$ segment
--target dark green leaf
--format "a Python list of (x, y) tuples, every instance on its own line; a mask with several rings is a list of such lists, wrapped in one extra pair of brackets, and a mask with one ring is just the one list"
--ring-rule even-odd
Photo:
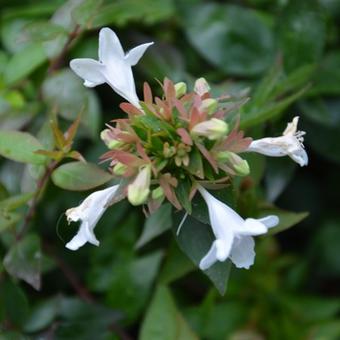
[(26, 47), (22, 50), (16, 53), (10, 60), (8, 64), (4, 73), (4, 77), (6, 82), (10, 85), (26, 77), (38, 67), (46, 61), (47, 57), (43, 48), (40, 43), (35, 43)]
[[(182, 251), (198, 266), (200, 261), (206, 254), (210, 248), (215, 238), (209, 225), (200, 222), (191, 216), (187, 216), (187, 217), (178, 236), (177, 233), (177, 229), (180, 222), (183, 217), (183, 213), (174, 213), (174, 223), (173, 230), (177, 241)], [(228, 260), (224, 262), (218, 262), (204, 272), (210, 279), (218, 290), (222, 295), (226, 292), (227, 284), (229, 277), (231, 265), (230, 261)]]
[(192, 331), (177, 309), (173, 298), (169, 289), (165, 286), (158, 286), (141, 328), (140, 337), (141, 340), (156, 340), (160, 339), (165, 340), (194, 340), (199, 339)]
[(212, 3), (208, 4), (202, 4), (192, 8), (185, 15), (183, 19), (183, 24), (190, 41), (197, 50), (209, 61), (228, 74), (252, 76), (257, 75), (267, 69), (272, 64), (274, 42), (272, 32), (254, 11), (239, 6)]
[(171, 204), (167, 203), (163, 205), (146, 220), (143, 230), (142, 234), (137, 242), (136, 247), (139, 248), (143, 246), (150, 241), (156, 237), (160, 235), (172, 227), (172, 208)]
[(9, 274), (25, 281), (39, 291), (40, 287), (40, 275), (41, 259), (40, 240), (37, 235), (31, 234), (26, 236), (22, 239), (13, 244), (9, 251), (4, 259), (4, 266)]

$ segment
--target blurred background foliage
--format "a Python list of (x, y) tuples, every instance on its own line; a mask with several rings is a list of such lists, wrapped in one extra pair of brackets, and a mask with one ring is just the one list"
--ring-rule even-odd
[[(0, 266), (0, 339), (186, 339), (340, 339), (340, 256), (339, 176), (340, 164), (339, 138), (340, 130), (340, 2), (336, 0), (246, 0), (240, 1), (166, 0), (69, 0), (0, 0), (0, 146), (0, 169), (0, 255), (4, 259)], [(145, 219), (141, 211), (122, 202), (109, 209), (95, 229), (101, 247), (86, 246), (74, 253), (63, 247), (77, 229), (77, 225), (67, 226), (63, 212), (83, 200), (87, 192), (66, 191), (62, 188), (88, 190), (109, 181), (98, 165), (98, 157), (106, 150), (98, 136), (105, 123), (122, 114), (118, 107), (121, 100), (107, 85), (88, 90), (68, 67), (69, 60), (76, 57), (97, 57), (98, 29), (107, 25), (116, 31), (126, 49), (142, 42), (156, 41), (135, 69), (136, 88), (141, 90), (143, 81), (148, 81), (155, 90), (159, 88), (157, 81), (165, 77), (190, 84), (202, 75), (210, 82), (215, 93), (230, 93), (241, 99), (248, 95), (250, 99), (241, 109), (241, 124), (250, 136), (280, 135), (287, 121), (297, 114), (301, 116), (301, 129), (307, 131), (306, 146), (310, 159), (310, 166), (300, 169), (289, 159), (271, 159), (256, 155), (249, 159), (252, 170), (238, 203), (238, 210), (247, 215), (258, 209), (264, 200), (297, 214), (281, 211), (286, 227), (301, 220), (297, 227), (276, 235), (258, 239), (256, 263), (250, 270), (232, 270), (226, 294), (221, 296), (208, 280), (179, 249), (171, 233), (167, 206), (162, 219), (148, 220), (141, 236)], [(90, 162), (90, 166), (78, 166), (82, 155)], [(31, 153), (37, 149), (54, 150), (52, 154)], [(70, 127), (70, 141), (59, 137)]]

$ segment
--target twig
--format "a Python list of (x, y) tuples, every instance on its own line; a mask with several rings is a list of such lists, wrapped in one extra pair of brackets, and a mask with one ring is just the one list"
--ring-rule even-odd
[(78, 25), (76, 25), (75, 29), (68, 35), (68, 39), (59, 55), (54, 59), (52, 60), (50, 65), (48, 69), (48, 74), (50, 74), (54, 72), (58, 69), (59, 69), (73, 41), (79, 34), (82, 28)]
[(37, 188), (32, 200), (30, 207), (24, 219), (23, 225), (20, 231), (21, 232), (18, 232), (16, 236), (16, 240), (19, 241), (25, 234), (34, 215), (39, 198), (48, 180), (58, 163), (57, 161), (52, 161), (47, 167), (42, 177), (38, 180), (37, 184)]

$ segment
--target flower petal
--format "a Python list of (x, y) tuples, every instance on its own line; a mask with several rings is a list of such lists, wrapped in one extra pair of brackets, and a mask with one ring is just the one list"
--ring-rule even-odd
[(211, 247), (208, 252), (202, 259), (200, 262), (199, 267), (201, 270), (205, 270), (212, 266), (217, 260), (217, 255), (216, 257), (217, 249), (216, 244), (217, 240), (213, 242)]
[(244, 268), (249, 269), (250, 266), (253, 265), (255, 257), (255, 253), (254, 248), (255, 244), (254, 239), (250, 236), (244, 236), (234, 240), (233, 246), (231, 251), (230, 258), (237, 268)]
[(259, 220), (251, 218), (247, 218), (244, 223), (244, 224), (238, 227), (235, 231), (239, 235), (254, 235), (252, 236), (258, 235), (265, 234), (268, 230), (265, 224), (261, 223)]
[(142, 44), (132, 49), (126, 54), (125, 59), (127, 63), (131, 66), (132, 66), (136, 65), (145, 52), (148, 47), (154, 44), (155, 43), (152, 42), (148, 43)]
[(306, 151), (301, 147), (299, 148), (298, 148), (292, 152), (288, 152), (290, 153), (288, 155), (297, 163), (302, 167), (308, 165), (308, 156)]
[(258, 221), (265, 225), (268, 228), (270, 228), (274, 227), (279, 224), (279, 220), (278, 216), (274, 215), (268, 215), (268, 216), (258, 219)]
[(94, 234), (90, 229), (87, 222), (83, 222), (80, 227), (76, 235), (66, 244), (66, 248), (70, 249), (71, 250), (77, 250), (84, 245), (84, 244), (88, 242), (94, 245), (99, 246), (99, 242), (96, 238)]
[(101, 84), (106, 82), (106, 79), (104, 75), (105, 70), (105, 66), (98, 62), (92, 59), (84, 58), (79, 59), (75, 59), (71, 60), (70, 65), (71, 68), (77, 75), (85, 80), (84, 85), (89, 87), (93, 87)]
[(106, 210), (109, 204), (112, 200), (119, 186), (118, 184), (103, 190), (97, 191), (91, 194), (77, 207), (69, 209), (66, 212), (68, 222), (81, 220), (81, 224), (77, 233), (72, 239), (71, 241), (66, 244), (67, 249), (76, 250), (87, 242), (98, 246), (99, 242), (96, 238), (93, 231), (97, 223)]
[(99, 59), (103, 64), (107, 64), (114, 59), (124, 59), (124, 52), (119, 40), (115, 32), (110, 29), (106, 27), (100, 30), (99, 37), (99, 48), (98, 53)]

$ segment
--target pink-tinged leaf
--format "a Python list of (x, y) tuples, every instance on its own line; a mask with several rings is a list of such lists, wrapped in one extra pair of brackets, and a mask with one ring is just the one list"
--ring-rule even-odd
[(38, 150), (33, 153), (43, 155), (58, 161), (62, 159), (64, 154), (63, 153), (62, 151), (56, 151), (42, 150)]
[(197, 108), (198, 107), (193, 107), (191, 110), (190, 119), (189, 128), (190, 130), (196, 125), (202, 121), (201, 117), (201, 113), (200, 112)]
[(138, 154), (142, 157), (145, 162), (150, 163), (151, 163), (151, 161), (147, 154), (146, 153), (140, 142), (137, 142), (136, 145)]
[(132, 116), (137, 115), (141, 115), (144, 113), (137, 108), (131, 104), (126, 102), (119, 104), (119, 106), (120, 108), (129, 115), (133, 115)]
[(159, 109), (158, 112), (158, 116), (163, 119), (167, 121), (170, 121), (172, 117), (172, 113), (171, 111), (164, 101), (163, 102), (160, 98), (156, 97), (155, 100), (156, 103)]
[(197, 183), (198, 182), (194, 182), (189, 193), (189, 201), (191, 201), (194, 197), (196, 193), (198, 188)]
[(76, 134), (81, 120), (81, 115), (78, 115), (77, 119), (71, 124), (65, 133), (66, 144), (69, 145), (71, 145)]
[(139, 167), (145, 164), (145, 161), (141, 159), (134, 155), (124, 151), (118, 150), (114, 150), (113, 153), (113, 158), (114, 158), (120, 162), (130, 167)]
[(237, 131), (235, 127), (227, 137), (226, 139), (216, 146), (216, 149), (214, 146), (214, 150), (219, 151), (229, 151), (237, 153), (242, 152), (247, 149), (251, 142), (252, 142), (252, 138), (248, 137), (244, 138), (244, 132), (242, 131)]
[(192, 139), (191, 138), (189, 134), (186, 129), (182, 128), (178, 128), (176, 131), (179, 136), (180, 136), (183, 143), (189, 145), (193, 145)]
[(159, 181), (160, 185), (164, 191), (164, 193), (166, 197), (169, 201), (172, 204), (179, 210), (183, 209), (182, 208), (179, 202), (173, 189), (170, 185), (164, 178), (163, 176), (162, 176)]
[(203, 155), (210, 164), (216, 173), (218, 173), (218, 167), (217, 163), (213, 157), (210, 153), (203, 145), (197, 142), (195, 143), (198, 148)]
[(165, 78), (164, 81), (164, 91), (165, 97), (167, 101), (171, 102), (176, 98), (176, 94), (175, 87), (172, 81), (171, 81), (167, 78)]
[(224, 171), (224, 172), (233, 176), (236, 175), (235, 171), (231, 168), (225, 164), (219, 164), (219, 168)]
[(181, 118), (185, 121), (187, 121), (189, 117), (188, 113), (185, 108), (182, 102), (182, 101), (176, 99), (174, 102), (174, 104), (179, 113)]
[(143, 88), (144, 98), (144, 102), (147, 104), (152, 104), (153, 100), (152, 91), (148, 83), (146, 82), (144, 82)]

